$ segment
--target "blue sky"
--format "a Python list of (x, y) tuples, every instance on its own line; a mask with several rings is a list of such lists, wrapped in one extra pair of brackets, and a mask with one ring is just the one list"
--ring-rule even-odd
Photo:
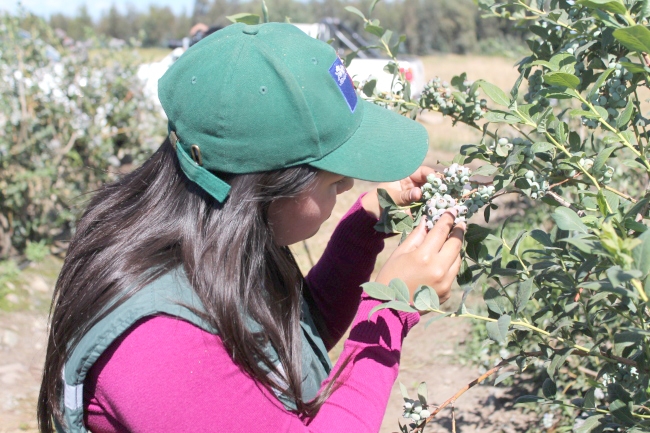
[[(109, 9), (113, 3), (123, 11), (128, 3), (140, 10), (145, 10), (151, 4), (162, 6), (170, 6), (175, 13), (181, 13), (184, 7), (187, 13), (191, 13), (194, 4), (194, 0), (21, 0), (23, 7), (36, 14), (47, 17), (54, 13), (63, 13), (69, 15), (74, 15), (80, 5), (86, 4), (90, 13), (94, 18), (98, 18), (102, 13)], [(14, 0), (0, 0), (0, 10), (8, 10), (14, 13), (17, 9), (18, 1)]]

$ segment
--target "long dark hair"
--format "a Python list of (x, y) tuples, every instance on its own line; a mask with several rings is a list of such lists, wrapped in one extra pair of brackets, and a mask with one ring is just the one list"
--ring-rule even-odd
[[(114, 183), (102, 187), (91, 200), (79, 222), (55, 287), (46, 359), (38, 405), (39, 430), (51, 432), (53, 417), (63, 424), (59, 403), (62, 390), (61, 371), (77, 342), (90, 328), (144, 285), (180, 265), (203, 303), (208, 321), (216, 328), (233, 360), (249, 375), (271, 391), (278, 387), (257, 362), (264, 359), (267, 368), (286, 381), (285, 394), (296, 402), (298, 414), (314, 415), (332, 389), (308, 403), (301, 398), (300, 300), (302, 291), (308, 292), (301, 273), (289, 249), (275, 244), (267, 219), (269, 204), (281, 197), (294, 197), (311, 187), (316, 180), (317, 170), (302, 166), (269, 172), (239, 175), (219, 174), (232, 188), (228, 199), (222, 205), (185, 177), (180, 169), (175, 151), (166, 139), (156, 153), (140, 167)], [(261, 349), (268, 340), (276, 348), (284, 373), (279, 373)], [(246, 315), (262, 326), (264, 335), (253, 334), (246, 325)], [(312, 314), (318, 315), (311, 304)]]

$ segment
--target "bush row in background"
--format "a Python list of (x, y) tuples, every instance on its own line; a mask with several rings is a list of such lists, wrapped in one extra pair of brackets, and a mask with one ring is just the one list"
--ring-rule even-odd
[(143, 85), (136, 77), (137, 55), (119, 46), (107, 45), (99, 49), (102, 42), (94, 37), (85, 42), (63, 46), (58, 35), (42, 20), (28, 13), (17, 16), (0, 15), (0, 182), (0, 259), (40, 250), (35, 245), (64, 245), (74, 228), (74, 222), (86, 194), (112, 179), (128, 165), (141, 163), (159, 144), (165, 123), (152, 102), (142, 96)]

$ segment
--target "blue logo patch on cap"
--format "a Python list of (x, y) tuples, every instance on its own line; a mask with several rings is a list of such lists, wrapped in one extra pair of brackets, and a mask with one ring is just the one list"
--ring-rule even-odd
[(339, 57), (335, 61), (329, 69), (330, 74), (337, 84), (345, 99), (351, 111), (353, 113), (357, 105), (357, 95), (352, 80), (346, 70)]

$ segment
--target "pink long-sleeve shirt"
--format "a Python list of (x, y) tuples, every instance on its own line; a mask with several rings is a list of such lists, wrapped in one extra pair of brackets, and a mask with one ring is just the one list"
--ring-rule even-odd
[(276, 398), (253, 379), (242, 372), (226, 351), (219, 336), (208, 333), (185, 321), (167, 316), (148, 317), (139, 321), (112, 344), (92, 367), (84, 385), (85, 424), (93, 432), (329, 432), (378, 432), (392, 386), (397, 377), (403, 337), (419, 320), (419, 314), (381, 310), (368, 319), (368, 313), (379, 301), (362, 296), (361, 284), (369, 279), (377, 256), (382, 249), (384, 236), (374, 230), (375, 219), (368, 215), (357, 200), (338, 225), (323, 255), (307, 276), (307, 281), (328, 329), (330, 339), (324, 342), (329, 351), (353, 323), (339, 360), (343, 360), (350, 356), (352, 361), (343, 367), (337, 362), (331, 375), (341, 368), (345, 368), (338, 380), (340, 384), (315, 417), (307, 421), (286, 410)]

